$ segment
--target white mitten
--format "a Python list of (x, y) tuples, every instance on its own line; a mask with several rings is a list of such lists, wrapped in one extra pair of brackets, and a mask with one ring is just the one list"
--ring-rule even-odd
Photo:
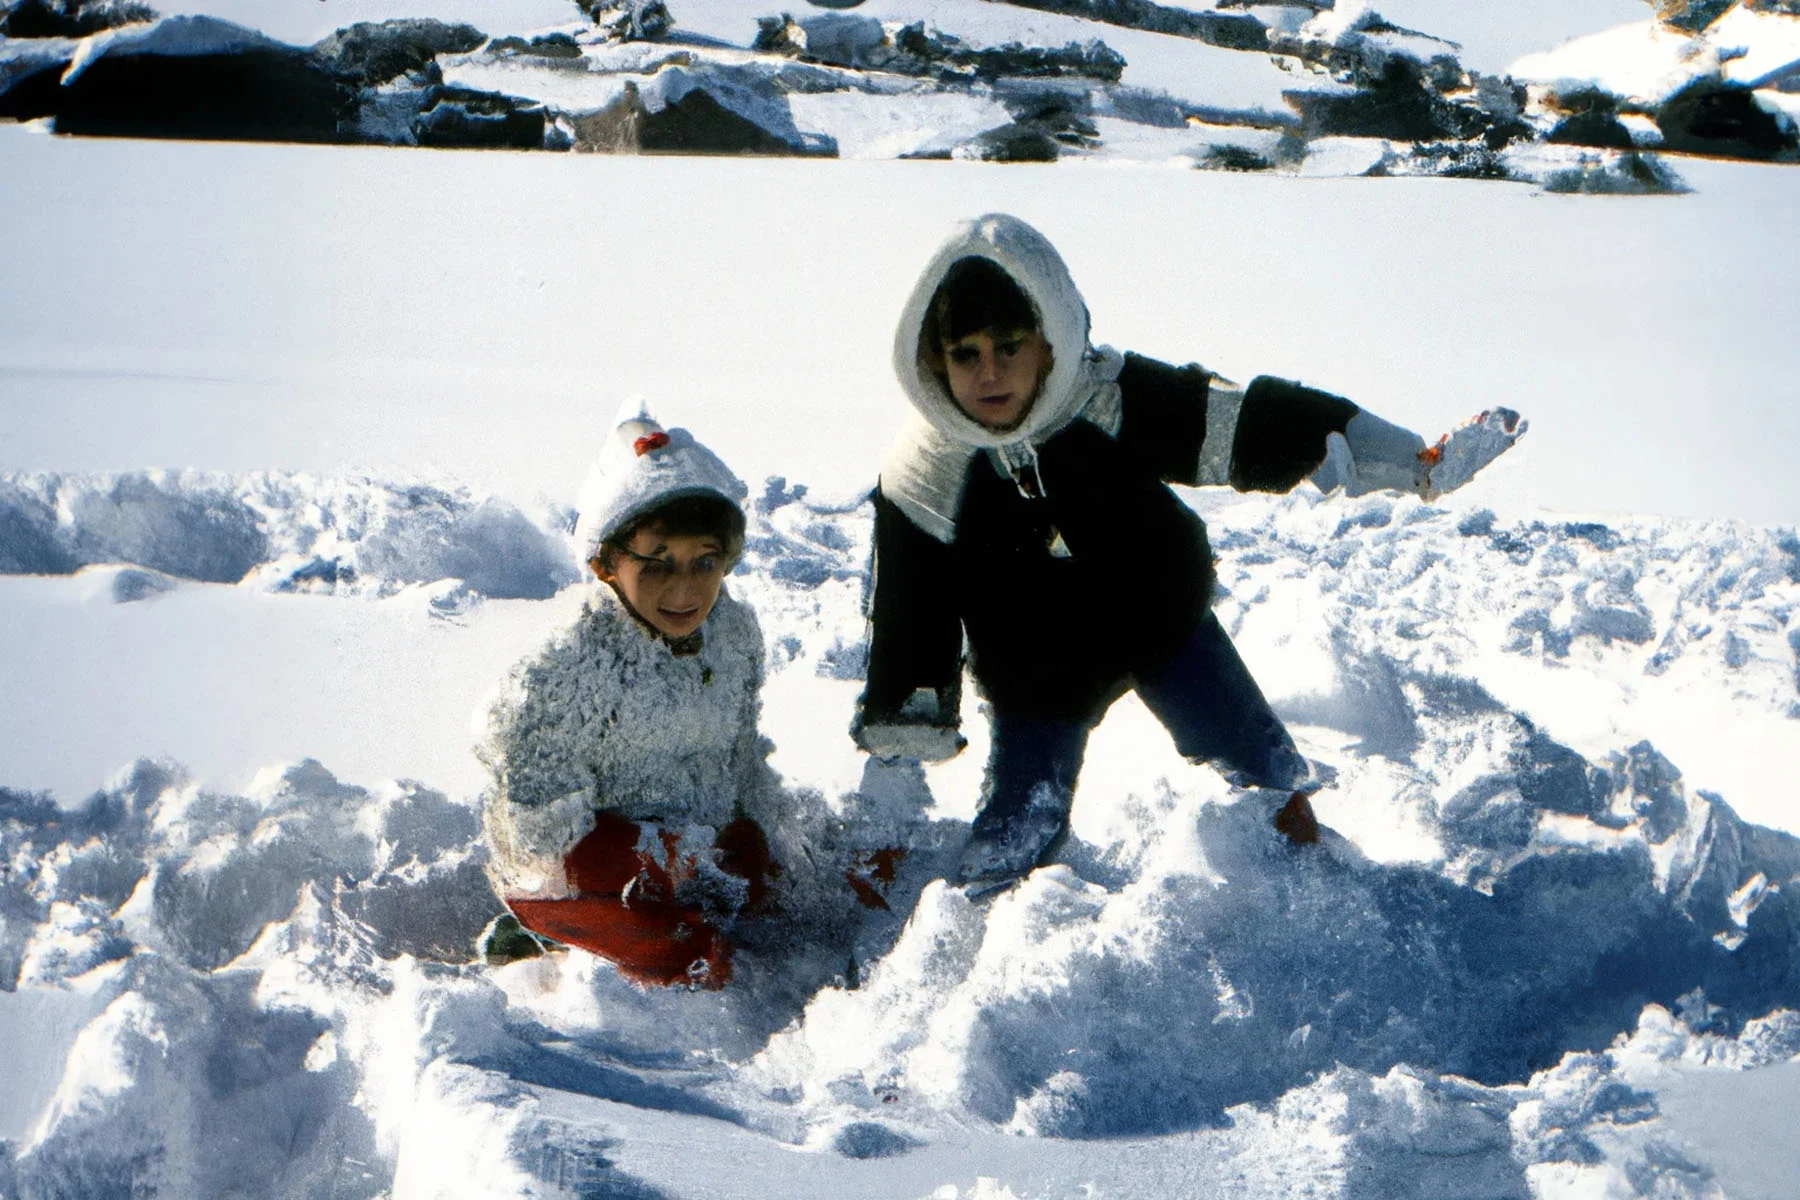
[(912, 758), (937, 763), (953, 757), (967, 745), (959, 730), (959, 716), (950, 697), (928, 688), (918, 688), (897, 712), (869, 718), (859, 711), (852, 726), (852, 735), (858, 746), (879, 758)]
[(1418, 435), (1361, 410), (1348, 423), (1344, 432), (1328, 435), (1325, 462), (1311, 475), (1315, 485), (1328, 492), (1341, 487), (1349, 497), (1384, 489), (1410, 492), (1428, 501), (1461, 486), (1524, 434), (1528, 423), (1511, 409), (1489, 409), (1445, 435), (1430, 447)]
[(1453, 490), (1468, 482), (1478, 471), (1507, 450), (1526, 432), (1529, 423), (1515, 411), (1504, 408), (1493, 408), (1484, 411), (1441, 437), (1437, 444), (1423, 451), (1420, 456), (1426, 467), (1426, 481), (1422, 496), (1428, 500)]
[(911, 758), (926, 762), (939, 762), (954, 757), (966, 746), (966, 741), (955, 727), (901, 722), (884, 722), (858, 725), (853, 731), (856, 743), (864, 750), (880, 758)]

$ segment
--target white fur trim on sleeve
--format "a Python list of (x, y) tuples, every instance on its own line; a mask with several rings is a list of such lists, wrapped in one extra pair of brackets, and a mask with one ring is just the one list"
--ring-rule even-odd
[(1211, 379), (1207, 394), (1206, 427), (1196, 470), (1196, 484), (1202, 486), (1223, 486), (1229, 483), (1232, 446), (1244, 396), (1243, 388), (1233, 382), (1217, 376)]

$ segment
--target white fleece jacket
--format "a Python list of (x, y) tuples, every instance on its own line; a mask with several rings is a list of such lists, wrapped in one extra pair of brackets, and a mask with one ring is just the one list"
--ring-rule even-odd
[(592, 828), (595, 810), (607, 809), (634, 820), (656, 820), (675, 830), (698, 826), (716, 829), (741, 815), (753, 816), (768, 828), (774, 785), (757, 729), (764, 646), (754, 613), (722, 591), (706, 623), (699, 653), (681, 658), (630, 613), (610, 587), (597, 587), (578, 619), (514, 669), (489, 715), (487, 736), (477, 753), (492, 775), (483, 802), (493, 882), (505, 897), (567, 895), (561, 859)]

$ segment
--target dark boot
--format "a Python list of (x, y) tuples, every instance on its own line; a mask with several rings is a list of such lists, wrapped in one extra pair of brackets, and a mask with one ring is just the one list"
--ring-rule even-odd
[(1296, 846), (1315, 844), (1320, 841), (1320, 827), (1306, 793), (1296, 791), (1273, 818), (1274, 827)]
[(487, 927), (478, 940), (479, 952), (489, 966), (498, 966), (523, 959), (541, 957), (545, 952), (546, 947), (540, 938), (523, 928), (515, 916), (508, 911), (496, 917)]
[(1072, 794), (1046, 781), (1035, 786), (1026, 805), (998, 814), (991, 805), (977, 816), (956, 868), (954, 881), (975, 897), (1008, 887), (1054, 854), (1067, 838)]

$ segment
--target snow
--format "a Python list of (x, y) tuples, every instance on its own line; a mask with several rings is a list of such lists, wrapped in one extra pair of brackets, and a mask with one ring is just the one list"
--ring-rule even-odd
[[(1792, 520), (1800, 495), (1785, 449), (1800, 439), (1800, 407), (1782, 400), (1800, 365), (1790, 331), (1800, 316), (1769, 214), (1800, 204), (1800, 176), (1781, 168), (1682, 160), (1677, 169), (1696, 193), (1617, 204), (1444, 179), (1293, 179), (1074, 163), (1002, 170), (977, 164), (420, 154), (364, 149), (63, 141), (0, 127), (11, 172), (0, 202), (15, 225), (56, 210), (83, 214), (13, 248), (15, 277), (31, 280), (36, 301), (0, 329), (0, 469), (126, 471), (158, 466), (440, 475), (528, 506), (540, 496), (566, 498), (591, 452), (588, 429), (635, 391), (697, 429), (748, 479), (786, 473), (840, 497), (867, 486), (904, 414), (886, 366), (889, 318), (944, 228), (973, 211), (1013, 210), (1051, 233), (1083, 285), (1102, 341), (1244, 377), (1268, 371), (1336, 390), (1409, 427), (1444, 427), (1498, 401), (1534, 420), (1534, 451), (1517, 466), (1516, 488), (1551, 509)], [(758, 413), (780, 412), (833, 450), (800, 472)], [(829, 338), (772, 333), (765, 318), (774, 297), (804, 330), (828, 320)], [(747, 256), (757, 264), (753, 289), (714, 267)], [(496, 429), (482, 415), (503, 396), (513, 417)], [(873, 212), (890, 213), (878, 238), (865, 225)], [(1720, 286), (1755, 303), (1717, 304)]]
[(1374, 7), (1393, 24), (1447, 38), (1460, 46), (1456, 56), (1467, 68), (1502, 76), (1517, 59), (1528, 53), (1553, 47), (1574, 38), (1642, 20), (1645, 13), (1645, 0), (1509, 0), (1504, 4), (1469, 3), (1464, 0), (1376, 0)]
[(1800, 16), (1746, 9), (1740, 5), (1730, 9), (1706, 31), (1708, 38), (1720, 48), (1726, 78), (1751, 87), (1761, 87), (1793, 74), (1800, 63)]
[(6, 706), (0, 722), (8, 786), (52, 790), (71, 800), (84, 796), (115, 766), (142, 754), (168, 754), (231, 786), (243, 786), (262, 765), (310, 754), (359, 779), (424, 778), (465, 792), (479, 781), (478, 769), (468, 755), (471, 714), (512, 663), (544, 638), (556, 619), (539, 604), (491, 602), (461, 620), (480, 629), (480, 637), (464, 643), (452, 623), (431, 617), (431, 599), (453, 590), (443, 586), (415, 589), (375, 604), (342, 604), (304, 595), (246, 595), (213, 585), (187, 585), (150, 603), (119, 605), (87, 599), (83, 579), (0, 579), (0, 606), (7, 612), (8, 680), (34, 703)]
[(935, 151), (942, 155), (961, 140), (1008, 123), (1012, 118), (1002, 103), (990, 98), (953, 94), (921, 95), (898, 107), (887, 97), (853, 90), (825, 93), (793, 95), (790, 100), (794, 123), (804, 131), (820, 133), (833, 139), (843, 159), (876, 159), (915, 155)]
[[(584, 69), (541, 69), (509, 60), (495, 61), (472, 57), (449, 62), (444, 68), (444, 79), (448, 85), (514, 95), (529, 95), (566, 111), (583, 112), (603, 109), (618, 100), (625, 88), (625, 80), (616, 75), (592, 73)], [(663, 52), (654, 54), (644, 65), (646, 70), (653, 70), (667, 54)]]
[[(1800, 1064), (1790, 1062), (1749, 1073), (1699, 1069), (1669, 1070), (1656, 1089), (1659, 1106), (1671, 1121), (1681, 1126), (1696, 1158), (1714, 1165), (1718, 1187), (1735, 1200), (1778, 1200), (1790, 1191), (1800, 1163), (1787, 1134), (1790, 1098), (1800, 1083)], [(1731, 1146), (1749, 1143), (1761, 1147), (1755, 1155), (1730, 1154)]]
[(1522, 56), (1510, 66), (1510, 73), (1522, 82), (1536, 82), (1564, 90), (1595, 84), (1621, 97), (1657, 104), (1697, 77), (1716, 75), (1751, 88), (1777, 84), (1800, 62), (1800, 17), (1778, 12), (1759, 12), (1737, 3), (1698, 35), (1653, 21), (1633, 22), (1575, 39), (1553, 49)]
[[(1192, 124), (1141, 137), (1111, 160), (1006, 169), (961, 163), (710, 161), (51, 139), (0, 126), (0, 214), (18, 231), (0, 275), (17, 298), (0, 333), (0, 616), (8, 696), (0, 729), (0, 1195), (1061, 1197), (1066, 1196), (1787, 1197), (1800, 1167), (1787, 1127), (1800, 1089), (1800, 805), (1800, 493), (1793, 234), (1768, 218), (1800, 201), (1792, 168), (1680, 160), (1686, 195), (1600, 198), (1446, 179), (1343, 179), (1386, 152), (1366, 138), (1320, 147), (1297, 179), (1186, 169), (1217, 142), (1274, 154), (1274, 133)], [(1219, 553), (1219, 614), (1303, 749), (1337, 776), (1317, 801), (1326, 844), (1296, 855), (1270, 833), (1264, 807), (1178, 757), (1149, 712), (1128, 696), (1093, 735), (1066, 851), (1014, 891), (976, 905), (939, 879), (971, 815), (988, 745), (977, 696), (965, 696), (965, 753), (922, 770), (870, 763), (844, 735), (860, 672), (870, 480), (905, 411), (886, 367), (893, 312), (947, 224), (988, 209), (1014, 210), (1049, 232), (1084, 288), (1099, 340), (1245, 377), (1266, 370), (1337, 390), (1431, 437), (1492, 402), (1523, 410), (1531, 435), (1467, 488), (1443, 500), (1190, 493)], [(912, 845), (891, 913), (847, 914), (833, 930), (752, 929), (726, 993), (642, 992), (579, 951), (489, 968), (469, 948), (495, 906), (481, 873), (471, 721), (511, 664), (572, 617), (583, 590), (566, 539), (575, 487), (624, 394), (697, 431), (753, 486), (751, 536), (732, 592), (756, 608), (770, 649), (762, 724), (783, 780), (874, 837)], [(1459, 41), (1472, 67), (1622, 25), (1536, 60), (1547, 72), (1660, 87), (1686, 69), (1635, 0), (1390, 1), (1389, 21)], [(920, 17), (974, 42), (1100, 36), (1130, 59), (1126, 82), (1257, 105), (1282, 72), (1242, 54), (1243, 78), (1203, 75), (1213, 48), (985, 3), (870, 0), (858, 13)], [(1001, 119), (975, 101), (931, 117), (861, 94), (791, 96), (796, 124), (872, 156)], [(415, 14), (386, 0), (270, 8), (215, 0), (190, 6), (304, 44), (351, 20)], [(1792, 19), (1736, 9), (1707, 34), (1733, 79), (1782, 69)], [(438, 6), (495, 34), (570, 25), (569, 5)], [(735, 0), (685, 0), (680, 29), (747, 43), (754, 14)]]
[(1695, 78), (1719, 71), (1718, 53), (1710, 45), (1688, 33), (1652, 20), (1623, 26), (1570, 41), (1557, 49), (1524, 56), (1512, 64), (1509, 72), (1519, 81), (1542, 83), (1564, 91), (1596, 85), (1615, 94), (1644, 103), (1658, 104)]
[[(1784, 990), (1739, 971), (1734, 956), (1792, 952), (1783, 891), (1800, 867), (1800, 843), (1738, 825), (1712, 790), (1770, 823), (1795, 826), (1786, 761), (1742, 740), (1759, 715), (1792, 725), (1796, 665), (1786, 632), (1800, 603), (1793, 530), (1638, 518), (1605, 523), (1436, 508), (1411, 499), (1197, 495), (1222, 558), (1220, 614), (1308, 752), (1337, 772), (1318, 809), (1334, 833), (1313, 861), (1283, 851), (1253, 800), (1230, 801), (1219, 779), (1180, 760), (1140, 704), (1124, 701), (1095, 734), (1065, 859), (983, 907), (931, 880), (945, 835), (966, 818), (984, 749), (975, 701), (964, 759), (918, 776), (861, 762), (831, 718), (849, 704), (868, 514), (773, 481), (761, 490), (736, 591), (760, 610), (772, 653), (767, 722), (785, 778), (906, 834), (918, 850), (900, 913), (857, 934), (862, 980), (853, 990), (814, 963), (748, 957), (741, 992), (640, 993), (578, 953), (499, 969), (436, 963), (447, 927), (471, 936), (491, 907), (475, 865), (471, 781), (445, 796), (423, 784), (351, 783), (316, 761), (265, 769), (223, 793), (174, 767), (141, 762), (59, 827), (15, 805), (1, 822), (11, 855), (36, 864), (5, 903), (18, 980), (0, 1020), (63, 1013), (38, 1082), (11, 1111), (24, 1179), (117, 1178), (146, 1147), (164, 1146), (165, 1180), (255, 1180), (278, 1191), (321, 1177), (358, 1194), (438, 1195), (474, 1179), (488, 1195), (610, 1186), (723, 1196), (716, 1163), (804, 1194), (1062, 1194), (1084, 1182), (1116, 1195), (1162, 1195), (1159, 1179), (1226, 1180), (1250, 1195), (1287, 1195), (1301, 1177), (1329, 1195), (1369, 1168), (1445, 1195), (1558, 1194), (1559, 1180), (1706, 1178), (1742, 1144), (1728, 1127), (1641, 1100), (1626, 1131), (1595, 1095), (1696, 1095), (1721, 1071), (1767, 1071), (1800, 1048), (1792, 1014), (1738, 1027), (1689, 992), (1701, 982), (1742, 1017), (1763, 1017)], [(14, 621), (55, 595), (104, 662), (36, 667), (28, 685), (86, 692), (158, 646), (167, 690), (213, 707), (157, 706), (166, 730), (209, 724), (237, 737), (240, 763), (266, 755), (259, 728), (296, 750), (341, 727), (357, 694), (405, 698), (329, 753), (433, 781), (456, 779), (463, 725), (438, 707), (475, 708), (467, 693), (569, 610), (579, 587), (548, 601), (465, 599), (450, 619), (432, 616), (424, 585), (277, 593), (258, 569), (237, 586), (184, 581), (151, 599), (119, 602), (81, 576), (13, 578), (0, 593), (21, 648), (77, 642)], [(370, 631), (310, 688), (259, 709), (188, 663), (210, 641), (304, 662), (254, 626), (286, 607), (295, 630)], [(225, 1118), (196, 1092), (192, 1062), (221, 1056), (256, 1078), (257, 1113), (280, 1112), (287, 1152), (259, 1132), (235, 1159), (187, 1162), (180, 1129)], [(320, 523), (398, 485), (287, 480), (289, 505)], [(1671, 760), (1639, 708), (1656, 696), (1717, 723)], [(1561, 690), (1597, 680), (1622, 696), (1601, 733), (1569, 719)], [(1654, 1064), (1607, 1044), (1641, 1014), (1658, 1029)], [(1596, 955), (1620, 960), (1617, 991), (1585, 982)], [(92, 998), (62, 1006), (23, 999), (79, 985)], [(106, 618), (155, 616), (157, 627), (108, 635)], [(151, 1118), (142, 1103), (150, 1082), (180, 1103)], [(121, 1121), (136, 1131), (119, 1155), (95, 1152)], [(1719, 782), (1731, 765), (1761, 773), (1742, 794)], [(429, 658), (439, 673), (415, 683), (387, 676)], [(42, 737), (66, 742), (70, 717), (51, 711)]]

